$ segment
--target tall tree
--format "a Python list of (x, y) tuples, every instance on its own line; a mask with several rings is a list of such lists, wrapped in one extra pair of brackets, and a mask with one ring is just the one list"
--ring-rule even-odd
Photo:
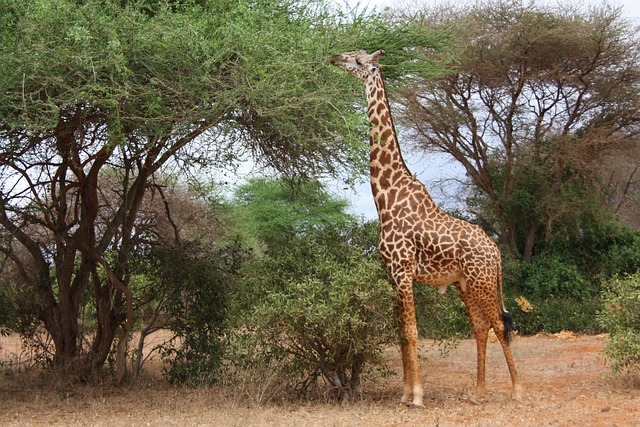
[[(81, 376), (103, 365), (118, 334), (118, 377), (124, 374), (124, 347), (134, 319), (129, 280), (132, 254), (139, 250), (140, 236), (151, 219), (140, 212), (145, 197), (163, 194), (162, 168), (180, 166), (200, 174), (207, 168), (232, 167), (248, 152), (253, 161), (290, 175), (307, 176), (354, 171), (366, 158), (362, 124), (353, 101), (353, 91), (324, 63), (329, 54), (357, 40), (379, 38), (370, 28), (379, 26), (379, 17), (345, 17), (325, 7), (322, 2), (209, 0), (173, 2), (149, 2), (46, 0), (23, 2), (0, 0), (0, 171), (0, 252), (5, 256), (3, 284), (16, 283), (21, 311), (42, 323), (56, 345), (53, 365), (76, 370)], [(97, 329), (88, 348), (82, 348), (78, 313), (82, 299), (93, 298), (97, 311)]]
[(476, 191), (470, 207), (478, 218), (516, 252), (529, 260), (540, 237), (583, 229), (588, 221), (597, 221), (610, 189), (601, 177), (607, 155), (638, 141), (640, 78), (638, 32), (622, 18), (621, 10), (604, 5), (587, 10), (565, 5), (551, 8), (515, 0), (482, 2), (465, 9), (441, 9), (428, 11), (416, 19), (423, 24), (452, 28), (458, 50), (451, 54), (451, 71), (445, 79), (425, 79), (412, 85), (402, 94), (403, 118), (420, 148), (448, 154), (463, 166)]

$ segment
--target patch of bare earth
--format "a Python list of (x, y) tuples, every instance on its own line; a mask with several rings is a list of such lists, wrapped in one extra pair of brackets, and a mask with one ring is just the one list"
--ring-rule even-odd
[[(163, 426), (479, 426), (640, 426), (640, 391), (620, 382), (607, 380), (608, 370), (602, 359), (606, 336), (578, 336), (568, 333), (552, 336), (517, 337), (511, 345), (526, 389), (522, 402), (513, 402), (510, 398), (510, 381), (500, 346), (495, 343), (489, 345), (487, 375), (488, 380), (486, 401), (478, 405), (470, 404), (468, 397), (475, 381), (475, 341), (464, 340), (444, 358), (440, 357), (436, 344), (426, 341), (422, 343), (423, 362), (422, 369), (425, 374), (425, 410), (412, 410), (398, 404), (402, 386), (401, 374), (363, 386), (363, 396), (360, 400), (338, 404), (315, 403), (275, 405), (259, 405), (249, 398), (253, 391), (221, 388), (191, 389), (169, 386), (160, 381), (149, 379), (146, 383), (128, 387), (76, 386), (52, 389), (20, 375), (1, 375), (0, 380), (0, 426), (50, 425)], [(399, 351), (393, 347), (387, 353), (394, 368), (400, 373)], [(7, 337), (0, 337), (0, 356), (7, 356)]]

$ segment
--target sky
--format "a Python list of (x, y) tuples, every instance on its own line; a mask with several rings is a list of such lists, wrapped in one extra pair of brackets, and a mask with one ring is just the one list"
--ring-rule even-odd
[[(400, 6), (407, 3), (414, 4), (431, 4), (446, 3), (446, 1), (436, 0), (413, 0), (409, 2), (408, 0), (333, 0), (340, 4), (347, 4), (351, 7), (355, 7), (359, 5), (360, 8), (367, 7), (367, 9), (375, 8), (379, 10), (388, 7)], [(622, 6), (624, 12), (628, 18), (640, 19), (640, 1), (636, 0), (581, 0), (580, 3), (584, 5), (597, 5), (607, 3), (614, 6)], [(565, 3), (568, 1), (544, 0), (537, 0), (535, 3), (552, 5), (560, 3)], [(473, 0), (459, 0), (455, 2), (457, 4), (466, 2), (473, 3)]]
[[(450, 197), (455, 190), (455, 180), (465, 176), (462, 167), (441, 154), (432, 154), (412, 153), (406, 147), (402, 153), (408, 167), (427, 188), (436, 203), (442, 207), (455, 207), (455, 201)], [(364, 181), (356, 186), (353, 190), (344, 189), (344, 184), (338, 183), (330, 184), (328, 189), (340, 197), (346, 199), (351, 204), (350, 213), (362, 216), (368, 219), (378, 218), (372, 196), (369, 181)], [(341, 4), (347, 3), (349, 7), (367, 8), (368, 10), (375, 8), (379, 10), (396, 5), (406, 4), (406, 0), (335, 0)], [(613, 6), (622, 6), (624, 16), (640, 24), (640, 0), (610, 0), (605, 2)], [(580, 0), (584, 6), (604, 4), (605, 0)], [(543, 3), (552, 5), (559, 2), (553, 1), (539, 0)], [(434, 4), (434, 1), (421, 0), (426, 4)], [(399, 135), (400, 145), (403, 146), (401, 131)]]

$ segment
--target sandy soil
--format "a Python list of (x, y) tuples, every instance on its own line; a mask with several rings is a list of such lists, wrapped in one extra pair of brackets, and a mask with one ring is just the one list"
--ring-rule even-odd
[[(500, 347), (497, 343), (490, 344), (487, 370), (488, 386), (486, 401), (476, 406), (468, 401), (475, 377), (475, 344), (473, 340), (464, 340), (443, 359), (434, 343), (422, 342), (422, 353), (426, 356), (422, 368), (425, 375), (425, 410), (412, 410), (398, 404), (402, 383), (401, 374), (380, 380), (373, 384), (365, 384), (362, 399), (340, 404), (315, 403), (275, 405), (258, 405), (250, 398), (252, 391), (217, 388), (195, 390), (168, 386), (162, 382), (152, 381), (132, 387), (99, 387), (77, 386), (51, 389), (19, 375), (1, 375), (0, 383), (0, 426), (51, 425), (148, 426), (457, 426), (640, 426), (640, 390), (627, 381), (607, 379), (609, 372), (602, 359), (602, 350), (606, 343), (606, 336), (576, 336), (570, 333), (553, 336), (517, 337), (511, 345), (526, 389), (523, 400), (518, 403), (510, 400), (510, 380)], [(399, 352), (394, 347), (387, 352), (393, 366), (400, 372)], [(7, 338), (0, 336), (0, 357), (7, 357)]]

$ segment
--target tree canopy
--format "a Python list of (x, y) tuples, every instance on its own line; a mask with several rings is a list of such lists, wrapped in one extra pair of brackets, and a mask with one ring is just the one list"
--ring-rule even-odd
[[(116, 377), (124, 376), (124, 349), (135, 318), (134, 300), (130, 286), (132, 261), (147, 245), (172, 239), (178, 245), (181, 231), (172, 216), (172, 202), (166, 191), (176, 180), (186, 182), (189, 175), (205, 181), (208, 171), (223, 168), (234, 170), (243, 159), (288, 176), (305, 179), (325, 174), (349, 176), (362, 170), (366, 157), (366, 124), (354, 99), (359, 94), (352, 83), (341, 78), (325, 62), (330, 53), (362, 45), (387, 43), (395, 65), (412, 63), (402, 47), (426, 43), (430, 36), (415, 26), (397, 25), (376, 14), (344, 13), (322, 2), (285, 0), (264, 2), (227, 0), (147, 1), (116, 1), (37, 0), (30, 2), (0, 1), (0, 174), (0, 252), (4, 255), (2, 285), (15, 290), (19, 311), (46, 329), (55, 344), (54, 366), (74, 369), (81, 377), (103, 365), (119, 330)], [(83, 346), (79, 310), (88, 301), (95, 305), (96, 325), (89, 347)], [(174, 233), (158, 233), (159, 222), (174, 228)]]
[[(637, 34), (632, 25), (623, 19), (620, 10), (606, 5), (587, 10), (565, 5), (549, 8), (521, 1), (495, 1), (458, 9), (450, 7), (427, 11), (415, 18), (424, 25), (454, 28), (457, 50), (451, 54), (451, 72), (443, 79), (425, 79), (409, 86), (400, 98), (404, 106), (403, 119), (419, 147), (448, 154), (463, 166), (474, 189), (468, 207), (485, 227), (496, 234), (517, 253), (529, 259), (541, 237), (569, 235), (603, 221), (603, 209), (614, 188), (605, 176), (612, 155), (637, 144), (640, 119), (638, 99), (640, 88), (640, 52)], [(617, 185), (632, 182), (633, 167), (619, 167), (617, 171), (627, 171), (624, 177), (617, 175)], [(638, 162), (627, 157), (626, 162), (633, 164)]]
[(314, 231), (331, 227), (341, 226), (348, 221), (349, 217), (344, 211), (347, 206), (347, 202), (330, 195), (321, 183), (316, 181), (303, 183), (293, 186), (285, 181), (262, 178), (255, 178), (237, 188), (234, 199), (238, 215), (244, 216), (242, 227), (249, 227), (243, 234), (249, 234), (248, 238), (265, 245), (267, 250), (277, 251), (288, 244), (292, 237), (306, 235)]

